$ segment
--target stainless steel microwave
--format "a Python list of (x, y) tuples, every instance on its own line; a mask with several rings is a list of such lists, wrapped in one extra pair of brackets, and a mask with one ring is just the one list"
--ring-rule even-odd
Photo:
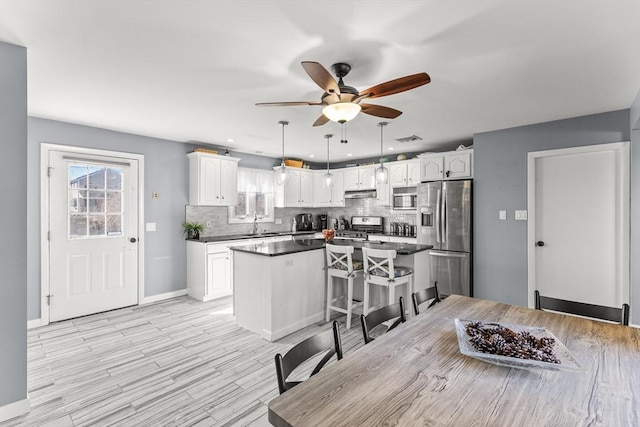
[(408, 187), (404, 188), (393, 188), (392, 204), (393, 210), (411, 210), (415, 211), (417, 208), (417, 192), (415, 187)]

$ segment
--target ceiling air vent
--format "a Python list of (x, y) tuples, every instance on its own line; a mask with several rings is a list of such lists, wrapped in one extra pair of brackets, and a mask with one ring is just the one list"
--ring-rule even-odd
[(396, 139), (396, 141), (400, 142), (401, 143), (417, 141), (422, 140), (422, 138), (416, 135), (412, 135), (410, 136)]

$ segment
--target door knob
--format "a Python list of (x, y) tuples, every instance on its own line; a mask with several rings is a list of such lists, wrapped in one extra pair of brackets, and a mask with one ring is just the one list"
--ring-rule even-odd
[(544, 246), (544, 242), (543, 241), (540, 241), (536, 242), (536, 245), (540, 247), (543, 247)]
[(130, 237), (130, 242), (133, 243), (134, 243), (138, 240), (137, 239), (132, 237), (131, 239)]

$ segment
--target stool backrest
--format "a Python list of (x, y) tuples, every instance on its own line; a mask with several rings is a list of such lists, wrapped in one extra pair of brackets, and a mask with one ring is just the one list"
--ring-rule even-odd
[(374, 271), (376, 271), (375, 276), (385, 277), (391, 279), (395, 278), (394, 265), (394, 260), (396, 256), (396, 250), (386, 250), (369, 248), (363, 247), (362, 249), (364, 265), (364, 270), (365, 274), (370, 274)]
[(352, 255), (354, 252), (354, 246), (343, 246), (328, 244), (328, 242), (325, 246), (326, 257), (327, 261), (327, 269), (334, 269), (345, 270), (348, 272), (353, 272), (353, 264)]

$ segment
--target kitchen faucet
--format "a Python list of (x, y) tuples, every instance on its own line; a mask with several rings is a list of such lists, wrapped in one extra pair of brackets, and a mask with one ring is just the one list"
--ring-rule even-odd
[(258, 234), (258, 224), (257, 219), (258, 221), (257, 211), (254, 211), (254, 216), (253, 229), (252, 234)]

